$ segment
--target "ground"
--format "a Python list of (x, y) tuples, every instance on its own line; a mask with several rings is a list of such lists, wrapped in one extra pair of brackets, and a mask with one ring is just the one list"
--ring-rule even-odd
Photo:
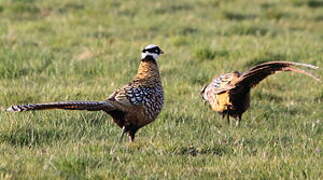
[(69, 100), (104, 100), (115, 89), (131, 80), (137, 69), (142, 48), (151, 43), (158, 44), (167, 53), (158, 60), (166, 95), (164, 109), (155, 122), (140, 130), (134, 143), (123, 142), (113, 146), (122, 131), (103, 112), (49, 111), (16, 113), (0, 112), (0, 179), (32, 178), (75, 179), (162, 179), (199, 178), (210, 179), (215, 177), (225, 179), (322, 179), (323, 121), (323, 85), (308, 77), (293, 73), (282, 73), (269, 77), (252, 91), (251, 108), (245, 113), (240, 127), (229, 126), (199, 98), (199, 90), (217, 74), (236, 70), (243, 71), (258, 63), (269, 60), (287, 60), (313, 64), (322, 68), (314, 73), (323, 78), (323, 2), (318, 0), (229, 0), (225, 1), (217, 0), (152, 1), (144, 0), (129, 1), (79, 0), (0, 0), (0, 105), (2, 109), (14, 104)]

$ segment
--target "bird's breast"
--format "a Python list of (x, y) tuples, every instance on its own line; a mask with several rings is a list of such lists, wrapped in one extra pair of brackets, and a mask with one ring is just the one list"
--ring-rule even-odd
[(148, 86), (150, 87), (144, 86), (140, 86), (131, 88), (126, 91), (127, 95), (126, 95), (130, 103), (136, 106), (138, 107), (136, 108), (142, 109), (141, 111), (142, 117), (146, 117), (143, 119), (147, 119), (147, 121), (151, 121), (155, 119), (157, 117), (161, 110), (163, 106), (164, 100), (164, 93), (161, 84), (157, 84), (154, 86)]
[(229, 92), (224, 92), (226, 93), (216, 94), (214, 97), (210, 102), (212, 109), (213, 110), (218, 112), (222, 112), (228, 110), (232, 104), (230, 101), (230, 97)]

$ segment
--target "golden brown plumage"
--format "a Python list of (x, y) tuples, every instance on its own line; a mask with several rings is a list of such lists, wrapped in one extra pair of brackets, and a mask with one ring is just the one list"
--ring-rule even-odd
[(142, 52), (142, 58), (136, 75), (132, 81), (126, 85), (112, 93), (105, 101), (80, 101), (58, 102), (37, 104), (17, 105), (12, 106), (6, 110), (9, 111), (23, 111), (38, 110), (57, 109), (74, 110), (103, 111), (112, 116), (114, 122), (123, 129), (121, 139), (125, 133), (128, 133), (130, 141), (134, 140), (137, 130), (146, 125), (154, 121), (162, 109), (163, 103), (163, 89), (160, 77), (159, 70), (156, 60), (163, 52), (157, 45), (147, 45)]
[(228, 123), (230, 122), (229, 117), (230, 116), (237, 119), (237, 125), (241, 120), (242, 114), (249, 108), (250, 104), (250, 89), (255, 86), (264, 79), (268, 76), (277, 72), (286, 71), (292, 71), (304, 74), (309, 76), (317, 80), (320, 80), (308, 72), (301, 69), (296, 68), (295, 66), (302, 66), (314, 69), (317, 69), (318, 67), (312, 65), (293, 62), (283, 61), (270, 61), (256, 66), (243, 73), (235, 72), (229, 73), (214, 77), (211, 83), (205, 86), (201, 91), (201, 95), (204, 100), (208, 102), (213, 110), (220, 113), (223, 117), (227, 116)]

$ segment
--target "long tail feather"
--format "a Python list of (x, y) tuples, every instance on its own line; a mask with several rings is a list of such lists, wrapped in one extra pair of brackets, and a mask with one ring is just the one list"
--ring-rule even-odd
[(282, 70), (284, 71), (291, 71), (307, 75), (307, 76), (311, 77), (316, 80), (318, 81), (322, 81), (320, 79), (311, 73), (304, 71), (304, 70), (292, 67), (287, 67)]
[(316, 77), (312, 74), (301, 69), (299, 69), (292, 66), (301, 66), (313, 69), (318, 69), (318, 67), (313, 65), (308, 64), (300, 63), (285, 61), (271, 61), (256, 66), (250, 69), (246, 72), (242, 74), (236, 84), (238, 85), (242, 85), (246, 87), (252, 87), (256, 85), (268, 76), (277, 72), (284, 71), (292, 71), (310, 76), (311, 77), (318, 81), (320, 81), (320, 79)]
[[(314, 69), (318, 69), (320, 67), (309, 64), (294, 62), (288, 62), (290, 63), (291, 63), (296, 66), (301, 66), (310, 68)], [(287, 62), (289, 61), (285, 61)]]
[(27, 111), (38, 110), (60, 109), (69, 110), (80, 110), (97, 111), (107, 109), (111, 109), (112, 105), (106, 101), (69, 101), (67, 102), (54, 102), (48, 103), (32, 104), (18, 105), (14, 105), (8, 108), (6, 111), (13, 112)]

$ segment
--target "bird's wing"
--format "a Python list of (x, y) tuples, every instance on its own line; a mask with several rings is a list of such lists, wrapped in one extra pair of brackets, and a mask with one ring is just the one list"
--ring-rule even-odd
[(240, 73), (235, 72), (233, 73), (229, 73), (214, 77), (211, 83), (207, 85), (201, 90), (201, 94), (203, 98), (204, 99), (206, 100), (213, 99), (216, 94), (220, 94), (234, 88), (234, 87), (231, 82), (238, 78), (238, 74)]
[(111, 100), (116, 102), (121, 105), (126, 107), (135, 106), (139, 106), (143, 104), (143, 99), (144, 93), (142, 92), (142, 88), (136, 83), (130, 83), (117, 90), (109, 96), (108, 100)]

